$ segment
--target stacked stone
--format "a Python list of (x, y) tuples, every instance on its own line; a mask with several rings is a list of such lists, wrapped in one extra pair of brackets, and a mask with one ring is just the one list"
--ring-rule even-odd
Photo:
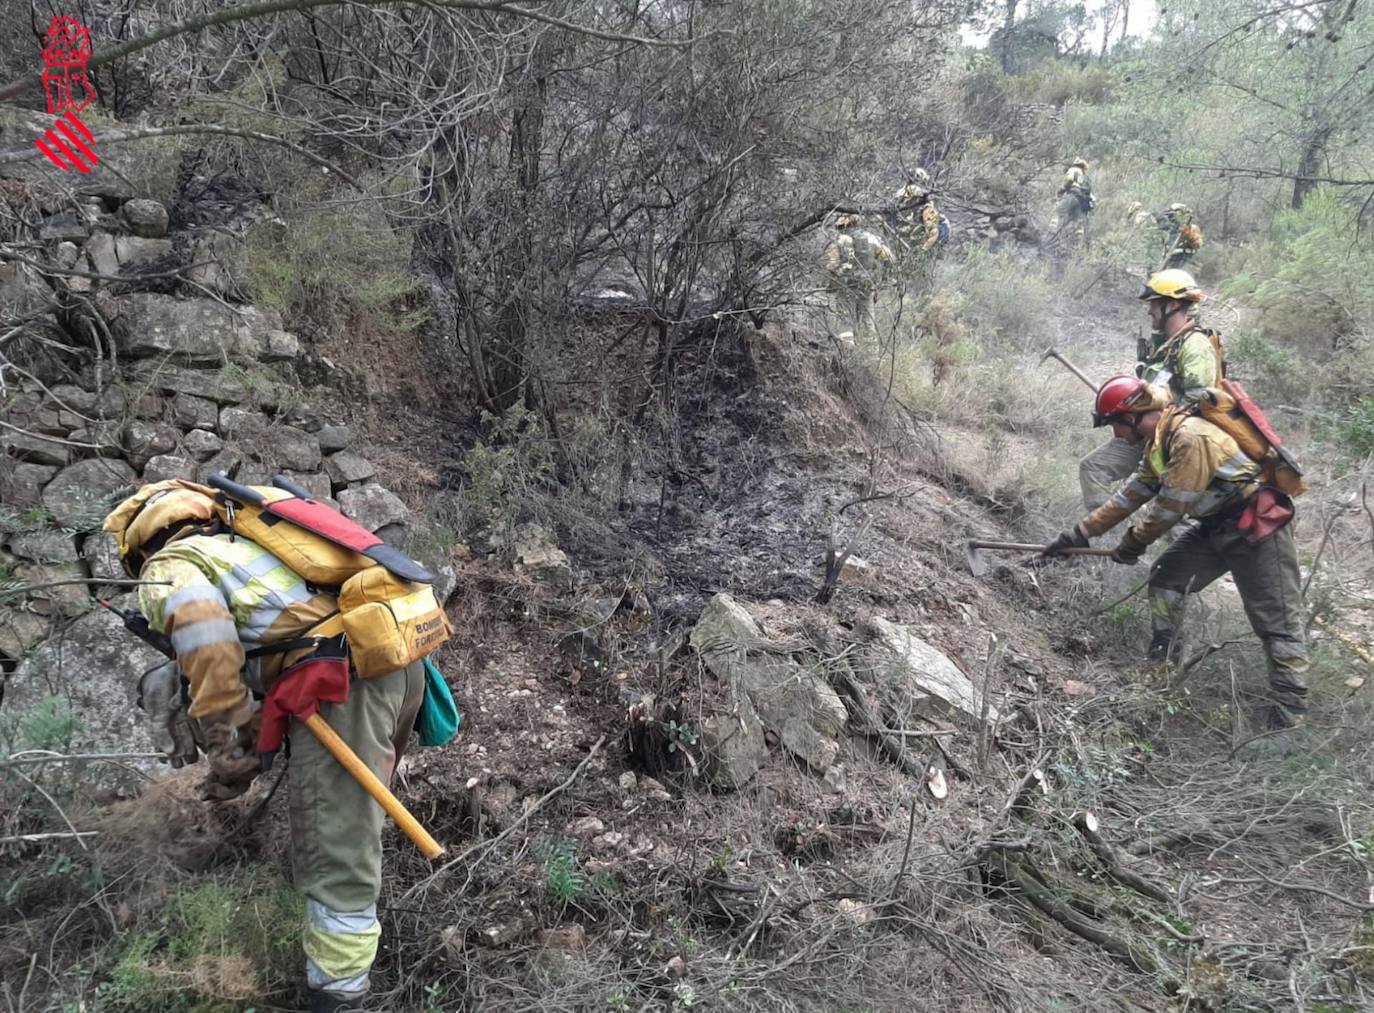
[[(111, 277), (137, 282), (128, 269), (161, 261), (174, 251), (165, 207), (148, 199), (118, 202), (108, 196), (91, 198), (46, 218), (39, 230), (51, 265), (85, 273), (49, 276), (17, 262), (0, 263), (0, 303), (22, 312), (54, 303), (53, 284), (95, 301), (109, 324), (117, 356), (86, 365), (78, 383), (6, 375), (0, 402), (0, 581), (21, 586), (122, 576), (111, 538), (98, 530), (110, 505), (143, 483), (172, 478), (206, 481), (213, 473), (227, 473), (243, 484), (267, 484), (280, 473), (387, 540), (406, 544), (411, 515), (401, 499), (377, 480), (374, 465), (352, 448), (351, 430), (302, 403), (292, 376), (303, 350), (276, 312), (230, 301), (240, 266), (223, 257), (204, 278), (222, 283), (207, 294), (181, 296), (152, 292), (112, 293)], [(0, 596), (0, 667), (7, 672), (68, 619), (90, 611), (102, 585), (65, 584), (20, 598)], [(30, 326), (70, 347), (84, 347), (53, 316), (38, 315)], [(226, 234), (216, 233), (212, 244), (228, 244)], [(190, 243), (198, 249), (207, 241), (200, 235)]]

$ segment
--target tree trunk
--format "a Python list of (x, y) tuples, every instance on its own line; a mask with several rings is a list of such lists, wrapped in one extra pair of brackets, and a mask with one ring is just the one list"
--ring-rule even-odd
[(1018, 0), (1005, 0), (1005, 12), (1000, 43), (1000, 56), (1001, 66), (1004, 73), (1011, 73), (1011, 45), (1016, 9), (1018, 5)]
[(1318, 128), (1305, 139), (1294, 182), (1290, 206), (1294, 211), (1301, 207), (1308, 194), (1319, 186), (1314, 177), (1321, 173), (1326, 161), (1326, 148), (1332, 132), (1330, 127), (1323, 126)]

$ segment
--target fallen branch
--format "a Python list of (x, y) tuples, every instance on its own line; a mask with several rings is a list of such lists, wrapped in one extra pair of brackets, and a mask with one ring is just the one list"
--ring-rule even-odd
[(16, 766), (55, 763), (108, 761), (117, 762), (145, 759), (160, 759), (163, 753), (108, 753), (64, 754), (52, 753), (47, 755), (29, 756), (28, 753), (43, 752), (36, 750), (25, 750), (0, 760), (0, 768)]
[(37, 843), (50, 840), (77, 839), (99, 835), (101, 831), (73, 831), (71, 832), (51, 832), (45, 833), (23, 834), (4, 837), (0, 837), (0, 845), (15, 843)]
[(1083, 812), (1074, 816), (1072, 823), (1102, 864), (1111, 878), (1149, 898), (1163, 904), (1172, 905), (1175, 899), (1164, 889), (1137, 873), (1123, 866), (1115, 851), (1100, 835), (1098, 821), (1091, 812)]
[(1351, 900), (1332, 891), (1316, 885), (1298, 882), (1286, 882), (1263, 876), (1237, 878), (1233, 877), (1220, 877), (1209, 880), (1209, 883), (1236, 885), (1268, 885), (1275, 888), (1311, 893), (1323, 896), (1359, 911), (1374, 911), (1374, 904)]
[(1158, 974), (1161, 969), (1154, 957), (1143, 949), (1117, 937), (1096, 921), (1080, 913), (1046, 886), (1042, 886), (1033, 873), (1018, 863), (1008, 860), (1003, 852), (995, 852), (991, 857), (1001, 878), (1017, 887), (1026, 900), (1039, 911), (1072, 933), (1100, 947), (1117, 959), (1143, 974)]
[(877, 740), (881, 749), (903, 772), (924, 782), (926, 775), (926, 764), (916, 761), (898, 738), (887, 730), (870, 710), (861, 690), (853, 676), (843, 668), (839, 668), (835, 677), (850, 704), (850, 712), (863, 733)]

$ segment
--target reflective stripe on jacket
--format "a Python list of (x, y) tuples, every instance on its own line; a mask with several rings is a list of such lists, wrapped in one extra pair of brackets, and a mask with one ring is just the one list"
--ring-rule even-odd
[(1225, 431), (1197, 416), (1186, 416), (1180, 424), (1175, 415), (1166, 414), (1144, 453), (1137, 471), (1113, 493), (1107, 503), (1093, 511), (1081, 523), (1086, 534), (1093, 538), (1106, 532), (1148, 503), (1143, 515), (1132, 527), (1132, 535), (1144, 545), (1154, 541), (1185, 516), (1201, 518), (1224, 513), (1238, 506), (1255, 488), (1260, 466), (1245, 454)]
[[(248, 691), (239, 674), (244, 664), (244, 645), (259, 646), (283, 642), (303, 633), (337, 608), (334, 596), (311, 590), (304, 580), (273, 554), (249, 540), (226, 535), (197, 535), (174, 541), (155, 553), (142, 568), (141, 579), (168, 582), (140, 587), (140, 606), (152, 629), (169, 634), (183, 672), (191, 684), (190, 716), (198, 718), (237, 707), (245, 700)], [(261, 662), (263, 686), (268, 688), (291, 655), (267, 655)]]

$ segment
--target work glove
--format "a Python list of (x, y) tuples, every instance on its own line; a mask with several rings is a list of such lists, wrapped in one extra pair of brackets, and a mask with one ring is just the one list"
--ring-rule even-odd
[(176, 661), (168, 661), (144, 673), (138, 684), (138, 705), (145, 711), (151, 740), (167, 762), (175, 768), (197, 761), (199, 753), (182, 688), (182, 675)]
[(1046, 556), (1053, 556), (1062, 555), (1064, 549), (1071, 548), (1084, 548), (1089, 546), (1089, 536), (1083, 531), (1081, 523), (1061, 533), (1047, 545), (1042, 554)]
[(210, 771), (201, 787), (201, 799), (208, 801), (226, 801), (244, 794), (262, 769), (261, 758), (256, 751), (255, 742), (260, 721), (260, 715), (250, 699), (242, 707), (229, 712), (203, 717), (201, 721)]
[(1132, 530), (1128, 529), (1122, 537), (1120, 542), (1113, 550), (1110, 558), (1115, 562), (1125, 565), (1133, 565), (1137, 562), (1147, 549), (1147, 543), (1142, 542), (1134, 535)]

